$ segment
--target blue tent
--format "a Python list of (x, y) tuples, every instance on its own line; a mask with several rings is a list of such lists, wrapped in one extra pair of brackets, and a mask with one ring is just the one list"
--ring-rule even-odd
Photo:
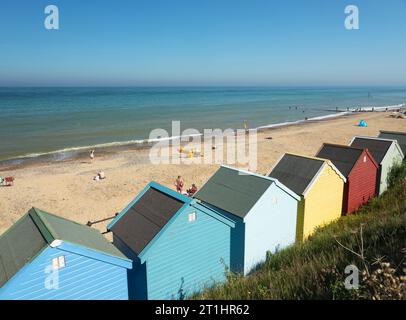
[(367, 124), (365, 120), (360, 120), (359, 124), (358, 125), (358, 126), (363, 127), (367, 127)]

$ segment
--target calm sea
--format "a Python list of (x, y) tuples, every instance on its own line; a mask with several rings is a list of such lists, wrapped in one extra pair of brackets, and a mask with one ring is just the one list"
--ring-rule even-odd
[(244, 119), (248, 121), (250, 127), (272, 124), (331, 114), (329, 110), (337, 108), (396, 105), (406, 102), (406, 88), (213, 88), (0, 88), (0, 160), (40, 154), (102, 144), (148, 139), (150, 130), (157, 128), (170, 129), (172, 120), (181, 120), (181, 130), (189, 128), (203, 129), (208, 128), (242, 128)]

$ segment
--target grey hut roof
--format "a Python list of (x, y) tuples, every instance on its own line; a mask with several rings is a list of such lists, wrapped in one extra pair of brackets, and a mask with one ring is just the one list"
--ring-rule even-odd
[(300, 195), (302, 195), (313, 180), (314, 178), (325, 163), (324, 159), (319, 159), (307, 157), (291, 154), (285, 154), (279, 162), (278, 162), (269, 175), (270, 177), (278, 179), (282, 183), (295, 192)]
[(384, 158), (389, 149), (393, 142), (394, 141), (376, 138), (362, 137), (355, 137), (351, 143), (350, 146), (358, 148), (366, 149), (370, 150), (369, 151), (372, 155), (377, 163), (380, 164)]
[(340, 145), (332, 144), (323, 144), (322, 148), (319, 151), (316, 156), (320, 158), (329, 159), (340, 171), (344, 176), (348, 177), (352, 169), (363, 152), (363, 149), (352, 147)]
[(114, 235), (119, 237), (127, 246), (137, 254), (140, 254), (142, 251), (161, 230), (175, 214), (185, 203), (180, 198), (176, 198), (167, 193), (163, 192), (156, 188), (149, 186), (144, 194), (121, 213), (114, 223), (110, 228)]
[(17, 273), (22, 267), (28, 263), (41, 251), (48, 245), (44, 238), (32, 219), (30, 215), (26, 215), (16, 223), (4, 234), (0, 237), (0, 286), (1, 286)]
[(383, 131), (381, 130), (379, 136), (379, 138), (388, 139), (397, 140), (398, 143), (404, 155), (406, 156), (406, 132), (385, 131)]
[(196, 194), (195, 198), (216, 207), (238, 216), (244, 218), (259, 199), (274, 181), (266, 177), (262, 177), (252, 174), (243, 174), (238, 170), (222, 166), (204, 185)]
[(34, 259), (38, 254), (55, 240), (60, 240), (83, 246), (96, 251), (123, 259), (127, 259), (119, 250), (110, 243), (96, 230), (69, 220), (59, 217), (36, 208), (32, 208), (8, 230), (0, 237), (0, 287), (17, 273), (23, 267)]

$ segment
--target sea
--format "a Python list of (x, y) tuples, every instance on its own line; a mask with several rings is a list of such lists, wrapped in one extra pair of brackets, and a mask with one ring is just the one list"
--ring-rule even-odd
[(158, 128), (166, 129), (171, 135), (172, 121), (180, 121), (181, 130), (192, 128), (202, 131), (204, 129), (235, 129), (242, 128), (245, 120), (250, 128), (254, 128), (278, 124), (283, 124), (305, 119), (329, 117), (340, 111), (350, 109), (393, 106), (406, 104), (406, 88), (372, 87), (335, 88), (331, 87), (137, 87), (91, 88), (79, 88), (0, 88), (0, 161), (11, 160), (17, 163), (47, 155), (52, 159), (58, 160), (67, 158), (78, 152), (92, 148), (132, 145), (148, 141), (151, 131)]

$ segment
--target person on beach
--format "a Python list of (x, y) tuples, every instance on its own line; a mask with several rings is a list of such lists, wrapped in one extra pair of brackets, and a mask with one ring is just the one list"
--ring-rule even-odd
[(90, 159), (93, 160), (95, 156), (94, 153), (96, 151), (92, 150), (90, 152)]
[(179, 175), (175, 181), (175, 185), (176, 189), (177, 192), (181, 193), (183, 192), (184, 182), (183, 178)]
[(198, 190), (195, 184), (193, 183), (192, 185), (187, 191), (188, 196), (191, 197), (195, 194)]
[(94, 178), (95, 182), (96, 181), (102, 180), (106, 178), (105, 173), (103, 171), (99, 171), (95, 177)]
[(246, 120), (245, 119), (243, 123), (245, 131), (247, 134), (248, 132), (248, 121)]

